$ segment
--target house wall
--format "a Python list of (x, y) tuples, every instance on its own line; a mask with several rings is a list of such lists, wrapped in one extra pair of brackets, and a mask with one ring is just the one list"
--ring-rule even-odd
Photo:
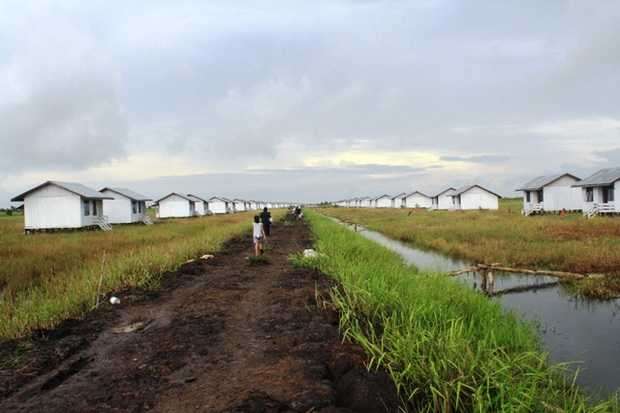
[(414, 194), (406, 198), (406, 208), (432, 208), (432, 198), (424, 196), (420, 194)]
[[(90, 209), (90, 213), (88, 216), (84, 215), (84, 211), (81, 209), (81, 217), (82, 227), (85, 227), (97, 225), (97, 221), (98, 221), (100, 217), (104, 215), (103, 211), (104, 209), (103, 200), (88, 200)], [(94, 213), (96, 208), (96, 214)], [(96, 207), (93, 205), (96, 204)], [(84, 201), (82, 198), (82, 202)]]
[(215, 214), (224, 214), (228, 213), (227, 206), (226, 208), (226, 203), (223, 201), (217, 200), (213, 200), (209, 202), (211, 212)]
[(236, 206), (237, 211), (244, 212), (242, 211), (246, 211), (246, 204), (243, 202), (240, 202), (236, 203), (237, 207)]
[(461, 194), (461, 202), (460, 209), (465, 210), (473, 210), (480, 209), (497, 210), (499, 207), (499, 199), (497, 196), (477, 187), (475, 187)]
[[(124, 224), (142, 222), (147, 214), (146, 207), (146, 202), (142, 201), (137, 201), (137, 206), (136, 213), (133, 212), (132, 200), (124, 196), (112, 191), (107, 190), (102, 192), (102, 194), (115, 198), (114, 200), (103, 200), (103, 215), (108, 216), (108, 222), (112, 224)], [(140, 212), (140, 203), (142, 206), (142, 212)]]
[(574, 188), (571, 186), (579, 181), (575, 179), (567, 176), (543, 188), (543, 205), (545, 211), (556, 212), (563, 210), (581, 210), (583, 206), (582, 192), (580, 188)]
[(26, 196), (24, 200), (24, 211), (25, 229), (78, 228), (82, 226), (82, 210), (81, 197), (54, 185), (48, 185)]
[(195, 211), (197, 215), (203, 216), (206, 214), (207, 210), (206, 206), (204, 201), (198, 200), (196, 200), (195, 203)]
[(392, 204), (390, 198), (381, 198), (377, 200), (376, 201), (376, 207), (379, 208), (390, 208)]
[(448, 192), (438, 197), (438, 203), (437, 208), (441, 210), (446, 210), (450, 209), (454, 207), (452, 198), (451, 193), (452, 192)]
[(614, 185), (614, 197), (615, 211), (618, 213), (620, 213), (620, 198), (619, 200), (620, 194), (620, 181), (616, 181)]
[(159, 218), (188, 217), (192, 216), (191, 202), (187, 200), (176, 195), (173, 195), (159, 202)]
[(125, 224), (134, 222), (132, 215), (132, 205), (131, 200), (119, 194), (108, 191), (105, 191), (101, 193), (116, 198), (113, 200), (103, 200), (104, 215), (108, 216), (108, 222), (114, 224)]

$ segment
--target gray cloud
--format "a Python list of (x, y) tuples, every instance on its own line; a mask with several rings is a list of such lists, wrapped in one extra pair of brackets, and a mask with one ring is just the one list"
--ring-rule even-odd
[[(358, 177), (386, 187), (381, 193), (417, 184), (432, 187), (448, 181), (485, 181), (499, 190), (509, 191), (530, 175), (557, 171), (568, 165), (587, 170), (596, 169), (601, 153), (614, 150), (613, 133), (596, 129), (596, 122), (620, 119), (616, 99), (620, 95), (619, 4), (611, 1), (593, 8), (577, 2), (477, 2), (465, 4), (432, 1), (410, 4), (379, 1), (253, 2), (151, 1), (147, 9), (137, 3), (68, 1), (62, 4), (15, 2), (0, 17), (0, 113), (1, 177), (34, 174), (45, 179), (50, 171), (74, 170), (77, 182), (83, 170), (147, 151), (183, 157), (214, 172), (255, 169), (278, 171), (289, 178), (308, 156), (358, 150), (370, 152), (425, 152), (442, 156), (434, 169), (421, 170), (393, 165), (349, 166), (319, 170), (301, 168), (307, 192), (318, 194), (329, 176), (355, 176), (354, 168), (365, 169)], [(472, 167), (451, 178), (444, 163), (466, 162)], [(574, 133), (574, 121), (591, 120), (592, 126)], [(153, 169), (153, 177), (167, 174), (164, 165)], [(236, 182), (241, 193), (246, 186), (242, 178)], [(551, 132), (539, 127), (554, 122)], [(613, 152), (606, 160), (619, 163)], [(350, 180), (346, 185), (364, 189)], [(322, 178), (313, 181), (311, 172)]]

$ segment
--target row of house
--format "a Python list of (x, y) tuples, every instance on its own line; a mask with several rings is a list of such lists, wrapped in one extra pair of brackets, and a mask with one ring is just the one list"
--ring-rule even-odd
[(158, 218), (178, 218), (216, 214), (224, 214), (263, 209), (264, 207), (271, 208), (279, 208), (288, 207), (290, 204), (283, 202), (268, 202), (252, 200), (234, 199), (229, 199), (224, 197), (216, 196), (208, 198), (193, 194), (184, 194), (173, 192), (158, 200), (155, 203)]
[(592, 216), (602, 214), (615, 214), (620, 213), (620, 204), (615, 203), (615, 193), (620, 190), (620, 168), (610, 168), (600, 170), (587, 178), (583, 179), (569, 173), (547, 176), (539, 176), (516, 190), (523, 192), (523, 211), (526, 216), (548, 212), (573, 211), (582, 211), (585, 216)]
[[(11, 199), (12, 202), (23, 202), (24, 214), (24, 228), (26, 233), (44, 230), (71, 229), (98, 227), (104, 230), (111, 230), (110, 224), (152, 223), (147, 213), (147, 203), (152, 202), (150, 198), (125, 188), (105, 187), (98, 191), (78, 183), (54, 181), (47, 181)], [(239, 212), (267, 207), (274, 208), (288, 206), (288, 204), (277, 202), (247, 201), (239, 199), (231, 200), (221, 197), (212, 197), (207, 199), (191, 194), (184, 195), (177, 193), (172, 193), (151, 204), (156, 207), (158, 218), (177, 218)]]
[(427, 194), (420, 191), (415, 191), (408, 193), (400, 193), (393, 196), (385, 194), (377, 197), (364, 197), (348, 199), (335, 202), (336, 205), (344, 207), (361, 208), (420, 208), (438, 210), (477, 210), (481, 209), (496, 210), (499, 206), (500, 195), (478, 184), (464, 186), (459, 188), (450, 187), (434, 194)]

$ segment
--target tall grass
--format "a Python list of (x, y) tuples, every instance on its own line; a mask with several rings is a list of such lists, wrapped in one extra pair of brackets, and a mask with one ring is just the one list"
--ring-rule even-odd
[[(98, 288), (103, 293), (128, 287), (157, 287), (161, 274), (202, 253), (218, 251), (225, 241), (250, 229), (252, 213), (169, 221), (151, 226), (118, 226), (110, 233), (95, 232), (58, 233), (24, 236), (22, 232), (22, 218), (11, 219), (7, 218), (0, 221), (0, 338), (10, 338), (22, 336), (34, 329), (52, 327), (66, 318), (79, 316), (90, 310), (94, 306)], [(98, 282), (103, 274), (101, 288)]]
[(524, 217), (520, 214), (521, 204), (512, 200), (501, 202), (500, 211), (471, 211), (459, 212), (400, 209), (358, 209), (336, 208), (322, 210), (322, 212), (348, 222), (354, 222), (383, 233), (392, 238), (411, 243), (419, 247), (431, 249), (479, 263), (501, 263), (507, 266), (589, 273), (602, 273), (620, 276), (620, 219), (599, 217), (589, 221), (578, 214), (562, 216), (555, 215)]
[(341, 326), (346, 336), (363, 346), (370, 358), (370, 367), (384, 367), (391, 375), (408, 407), (413, 411), (434, 412), (596, 412), (618, 411), (618, 401), (608, 401), (590, 405), (586, 396), (564, 375), (562, 367), (550, 367), (546, 356), (541, 350), (534, 328), (502, 310), (499, 305), (445, 277), (418, 273), (416, 269), (405, 265), (396, 254), (320, 216), (316, 212), (308, 211), (307, 216), (311, 225), (319, 258), (313, 259), (296, 258), (303, 265), (315, 267), (337, 279), (342, 287), (333, 291), (333, 299), (341, 313)]

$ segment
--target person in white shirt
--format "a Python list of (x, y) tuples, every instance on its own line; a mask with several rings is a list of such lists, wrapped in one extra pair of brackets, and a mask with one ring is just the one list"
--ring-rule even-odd
[(255, 256), (259, 256), (263, 251), (263, 242), (265, 238), (265, 232), (260, 218), (257, 214), (254, 218), (253, 229), (253, 237), (255, 252)]

